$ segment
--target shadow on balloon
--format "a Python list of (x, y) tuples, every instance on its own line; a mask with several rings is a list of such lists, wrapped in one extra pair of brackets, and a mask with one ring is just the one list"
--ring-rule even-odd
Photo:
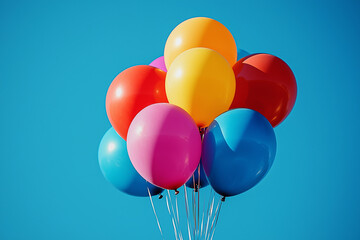
[(200, 163), (196, 170), (195, 170), (193, 174), (187, 182), (186, 181), (186, 186), (190, 188), (192, 188), (196, 190), (202, 188), (203, 188), (209, 185), (205, 172), (201, 163), (201, 160)]
[[(267, 118), (268, 120), (274, 127), (281, 123), (291, 111), (293, 105), (291, 102), (291, 92), (286, 88), (280, 84), (271, 81), (263, 80), (268, 78), (267, 74), (255, 67), (248, 64), (242, 64), (242, 67), (237, 70), (242, 76), (251, 75), (251, 81), (247, 80), (242, 77), (236, 77), (236, 89), (234, 98), (230, 109), (239, 108), (249, 108), (257, 111)], [(244, 60), (252, 56), (257, 54), (255, 54), (245, 57)], [(270, 99), (273, 104), (268, 104)]]
[(160, 187), (171, 190), (175, 190), (185, 184), (192, 175), (199, 164), (201, 155), (201, 137), (195, 122), (187, 112), (179, 107), (168, 103), (158, 103), (149, 106), (140, 111), (131, 124), (128, 134), (128, 148), (131, 160), (134, 166), (143, 177), (151, 183)]
[(126, 141), (118, 135), (114, 128), (110, 128), (105, 134), (102, 139), (99, 147), (98, 156), (100, 168), (106, 180), (110, 182), (113, 186), (122, 192), (133, 196), (144, 197), (148, 197), (150, 192), (151, 195), (156, 195), (161, 193), (164, 190), (149, 183), (143, 178), (140, 175), (135, 169), (132, 164), (129, 158), (127, 150)]
[[(212, 131), (208, 131), (204, 144), (210, 146), (216, 146), (219, 142), (222, 143), (221, 148), (212, 147), (207, 149), (201, 154), (207, 159), (206, 163), (202, 162), (206, 174), (211, 185), (217, 193), (223, 196), (233, 196), (244, 192), (250, 189), (259, 183), (268, 172), (272, 165), (274, 156), (270, 157), (271, 161), (269, 161), (269, 152), (271, 152), (267, 146), (260, 144), (257, 141), (256, 137), (251, 138), (251, 134), (257, 136), (252, 127), (249, 131), (247, 127), (243, 128), (246, 129), (242, 134), (247, 137), (247, 140), (240, 140), (235, 145), (230, 146), (224, 136), (224, 134), (216, 120), (210, 126), (215, 129)], [(250, 123), (259, 119), (252, 117), (248, 122)], [(243, 139), (240, 135), (237, 139)], [(221, 161), (214, 160), (216, 159), (221, 159)]]

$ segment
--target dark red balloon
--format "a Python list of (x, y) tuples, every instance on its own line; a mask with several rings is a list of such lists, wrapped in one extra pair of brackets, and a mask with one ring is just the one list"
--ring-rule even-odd
[(130, 67), (119, 74), (112, 82), (108, 90), (106, 98), (106, 111), (111, 124), (119, 135), (126, 141), (128, 129), (134, 117), (144, 108), (155, 103), (166, 103), (168, 102), (165, 91), (165, 81), (166, 73), (163, 71), (154, 67), (145, 65), (140, 65), (138, 66)]
[(274, 127), (281, 123), (288, 115), (294, 106), (297, 94), (297, 87), (296, 80), (292, 71), (288, 65), (284, 61), (277, 57), (269, 54), (254, 54), (239, 60), (233, 67), (236, 79), (236, 93), (230, 109), (239, 108), (247, 108), (255, 110), (265, 116), (272, 125)]

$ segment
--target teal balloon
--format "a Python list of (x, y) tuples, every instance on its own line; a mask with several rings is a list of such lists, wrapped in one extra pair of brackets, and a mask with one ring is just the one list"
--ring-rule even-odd
[[(186, 186), (190, 188), (194, 188), (194, 186), (197, 188), (203, 188), (207, 186), (209, 184), (206, 177), (202, 164), (200, 163), (198, 167), (193, 174), (193, 176), (186, 182)], [(199, 177), (200, 179), (200, 185), (199, 182)], [(200, 169), (200, 173), (199, 175), (199, 171)]]
[(276, 140), (274, 131), (271, 125), (265, 117), (256, 111), (249, 109), (233, 109), (222, 114), (215, 119), (206, 130), (203, 142), (202, 163), (209, 182), (215, 191), (221, 195), (226, 196), (233, 196), (244, 192), (255, 186), (268, 172), (272, 165), (276, 154)]
[(105, 178), (115, 187), (119, 190), (127, 194), (135, 196), (149, 196), (148, 192), (148, 188), (151, 195), (155, 195), (159, 194), (164, 190), (151, 184), (141, 177), (139, 173), (135, 169), (132, 164), (129, 158), (127, 150), (126, 141), (119, 136), (114, 129), (115, 128), (110, 128), (105, 134), (102, 139), (99, 147), (98, 156), (100, 168)]

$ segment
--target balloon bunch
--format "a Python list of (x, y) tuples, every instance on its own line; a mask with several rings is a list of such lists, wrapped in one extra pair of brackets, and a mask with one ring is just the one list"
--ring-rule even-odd
[(101, 169), (105, 177), (116, 187), (123, 192), (137, 196), (155, 195), (161, 193), (163, 189), (176, 190), (185, 184), (198, 190), (209, 183), (216, 192), (224, 197), (237, 195), (253, 187), (266, 175), (273, 163), (276, 151), (276, 140), (273, 128), (282, 122), (291, 111), (295, 103), (297, 91), (296, 80), (289, 66), (278, 57), (268, 54), (254, 54), (246, 56), (237, 61), (237, 49), (235, 41), (229, 30), (218, 21), (202, 16), (184, 21), (172, 31), (166, 42), (164, 56), (153, 61), (150, 66), (144, 65), (134, 66), (123, 71), (112, 82), (106, 95), (106, 111), (112, 127), (104, 136), (100, 144), (99, 159)]

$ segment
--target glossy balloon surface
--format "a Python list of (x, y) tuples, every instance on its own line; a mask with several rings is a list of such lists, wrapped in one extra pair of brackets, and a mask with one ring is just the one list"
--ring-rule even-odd
[(200, 162), (201, 150), (201, 136), (195, 123), (188, 113), (179, 107), (171, 104), (163, 103), (159, 103), (151, 105), (140, 111), (131, 124), (128, 134), (128, 150), (131, 161), (138, 172), (149, 182), (160, 187), (168, 189), (176, 189), (182, 186), (190, 178)]
[(235, 78), (233, 70), (225, 58), (215, 51), (207, 48), (194, 48), (184, 52), (177, 57), (169, 69), (166, 78), (166, 92), (169, 102), (182, 108), (189, 113), (199, 127), (206, 127), (220, 114), (228, 110), (233, 100), (235, 92)]
[(240, 59), (233, 67), (236, 79), (236, 91), (234, 99), (230, 109), (237, 108), (249, 108), (258, 111), (267, 118), (272, 125), (274, 127), (281, 123), (288, 115), (294, 106), (297, 94), (297, 84), (293, 73), (289, 66), (284, 61), (277, 57), (269, 54), (254, 54), (247, 57)]
[(164, 190), (149, 183), (139, 175), (133, 166), (129, 158), (128, 154), (125, 140), (120, 137), (113, 128), (110, 128), (105, 134), (102, 139), (99, 147), (98, 156), (100, 168), (105, 178), (115, 187), (119, 190), (127, 194), (135, 196), (148, 196), (148, 188), (152, 196), (160, 193)]
[(168, 69), (177, 56), (188, 49), (199, 47), (203, 47), (212, 49), (224, 56), (231, 66), (234, 65), (237, 59), (237, 49), (235, 41), (229, 30), (221, 23), (213, 19), (204, 17), (196, 17), (187, 20), (178, 25), (171, 33), (168, 38), (165, 47), (164, 55), (167, 68)]
[(143, 65), (139, 65), (127, 69), (120, 73), (112, 82), (108, 90), (106, 98), (106, 111), (110, 122), (119, 135), (126, 140), (128, 129), (132, 120), (140, 110), (154, 103), (167, 102), (165, 90), (165, 79), (166, 73), (159, 69), (151, 66)]
[(231, 196), (239, 194), (253, 187), (266, 175), (273, 163), (276, 151), (276, 141), (274, 131), (267, 119), (259, 113), (253, 110), (247, 109), (233, 109), (219, 116), (215, 120), (208, 128), (205, 134), (203, 142), (202, 163), (209, 182), (216, 192), (224, 196)]

